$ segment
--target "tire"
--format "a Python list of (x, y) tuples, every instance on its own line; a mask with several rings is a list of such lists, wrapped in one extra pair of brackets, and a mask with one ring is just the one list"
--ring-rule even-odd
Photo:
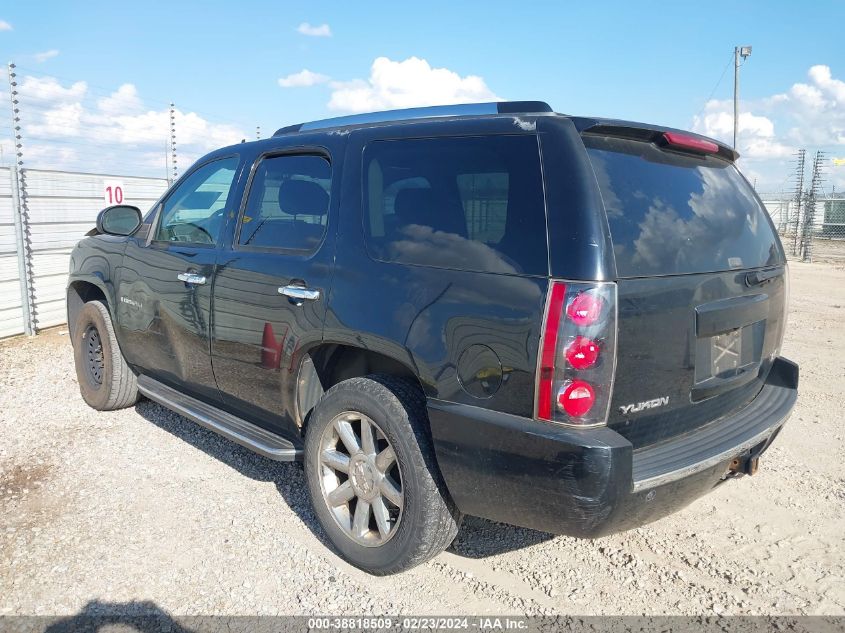
[(75, 326), (73, 343), (76, 372), (81, 395), (84, 401), (93, 408), (101, 411), (116, 410), (134, 405), (138, 399), (137, 381), (134, 373), (127, 364), (120, 351), (109, 312), (105, 304), (100, 301), (91, 301), (84, 304), (78, 316)]
[[(449, 496), (436, 463), (429, 433), (424, 397), (418, 388), (407, 381), (390, 376), (371, 375), (346, 380), (332, 387), (317, 404), (310, 418), (306, 432), (304, 462), (307, 484), (315, 512), (331, 543), (342, 557), (356, 567), (375, 575), (386, 575), (400, 572), (420, 564), (439, 554), (455, 539), (462, 517)], [(360, 508), (367, 508), (367, 531), (355, 523)], [(360, 451), (348, 450), (345, 438), (351, 428)], [(365, 423), (374, 431), (369, 451), (364, 436)], [(336, 505), (339, 499), (348, 499), (344, 504)], [(390, 462), (391, 448), (396, 459)]]

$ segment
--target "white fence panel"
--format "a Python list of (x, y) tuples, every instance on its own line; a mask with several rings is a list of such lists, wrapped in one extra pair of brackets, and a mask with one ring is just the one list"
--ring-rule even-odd
[[(109, 204), (108, 197), (112, 197), (112, 203), (121, 202), (139, 207), (145, 213), (166, 189), (168, 183), (164, 179), (30, 169), (24, 171), (26, 187), (26, 207), (30, 241), (28, 255), (31, 272), (35, 328), (43, 328), (64, 323), (66, 318), (65, 297), (70, 253), (73, 247), (94, 224), (99, 211)], [(20, 300), (20, 285), (12, 209), (12, 187), (8, 168), (0, 168), (0, 337), (24, 332), (23, 312)]]
[(24, 332), (24, 322), (22, 309), (13, 213), (12, 186), (12, 173), (9, 167), (0, 167), (0, 338), (7, 336)]

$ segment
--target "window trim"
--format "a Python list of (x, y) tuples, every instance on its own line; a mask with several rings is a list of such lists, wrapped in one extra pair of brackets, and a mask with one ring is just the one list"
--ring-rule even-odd
[[(300, 147), (267, 150), (258, 155), (253, 162), (246, 183), (239, 208), (231, 248), (232, 252), (259, 253), (268, 253), (296, 255), (308, 257), (317, 253), (322, 247), (328, 235), (329, 223), (329, 216), (333, 200), (332, 191), (335, 186), (335, 167), (328, 149), (320, 146), (298, 146)], [(286, 156), (316, 156), (324, 159), (328, 162), (330, 169), (330, 179), (329, 200), (326, 212), (326, 221), (321, 239), (312, 249), (304, 248), (290, 248), (271, 246), (256, 246), (240, 244), (240, 236), (243, 223), (243, 219), (255, 176), (259, 166), (266, 159)]]
[(486, 271), (384, 259), (378, 256), (370, 247), (367, 226), (369, 204), (368, 199), (369, 194), (367, 176), (368, 165), (366, 159), (368, 151), (374, 144), (384, 142), (455, 139), (512, 138), (532, 138), (536, 144), (536, 154), (539, 171), (542, 210), (544, 223), (546, 228), (544, 242), (548, 259), (550, 252), (548, 241), (548, 217), (547, 198), (540, 134), (536, 131), (529, 132), (467, 133), (394, 136), (379, 137), (366, 139), (360, 146), (360, 226), (364, 249), (369, 259), (375, 262), (394, 265), (407, 266), (471, 273), (506, 275), (539, 278), (547, 277), (548, 273), (532, 273), (520, 272), (510, 273)]
[(237, 152), (216, 157), (200, 164), (196, 164), (182, 175), (165, 193), (157, 203), (149, 235), (146, 240), (145, 246), (160, 245), (187, 247), (209, 249), (219, 249), (222, 245), (225, 234), (221, 226), (221, 232), (212, 244), (208, 244), (193, 242), (181, 242), (156, 239), (162, 219), (164, 206), (177, 189), (191, 176), (201, 169), (215, 162), (234, 158), (238, 161), (227, 198), (228, 204), (229, 198), (236, 189), (238, 176), (241, 166), (241, 156)]

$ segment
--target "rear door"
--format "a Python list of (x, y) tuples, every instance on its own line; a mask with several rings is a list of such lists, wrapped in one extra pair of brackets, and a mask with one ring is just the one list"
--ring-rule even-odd
[(300, 360), (308, 349), (321, 341), (334, 254), (334, 241), (328, 222), (330, 206), (336, 209), (338, 188), (333, 186), (336, 176), (329, 152), (322, 147), (263, 154), (254, 164), (231, 246), (221, 252), (214, 288), (212, 354), (215, 377), (226, 407), (276, 432), (290, 433), (295, 430), (294, 390)]
[(624, 138), (603, 132), (588, 133), (582, 134), (607, 213), (618, 278), (618, 360), (609, 424), (639, 448), (694, 429), (742, 407), (759, 393), (783, 337), (786, 284), (785, 260), (780, 242), (758, 197), (730, 160), (695, 148), (669, 144), (661, 132), (646, 138)]

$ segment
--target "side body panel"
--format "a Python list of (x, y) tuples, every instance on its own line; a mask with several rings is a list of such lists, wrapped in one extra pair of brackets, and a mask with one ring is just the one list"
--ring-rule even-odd
[[(301, 362), (307, 351), (322, 342), (322, 331), (332, 279), (338, 211), (341, 205), (342, 160), (346, 137), (339, 135), (298, 135), (295, 139), (276, 138), (252, 145), (254, 151), (247, 162), (252, 166), (263, 153), (279, 154), (319, 151), (331, 157), (332, 175), (327, 224), (323, 240), (313, 253), (284, 252), (276, 249), (260, 252), (234, 248), (236, 222), (232, 222), (225, 239), (225, 248), (221, 252), (215, 281), (212, 335), (212, 361), (224, 408), (272, 431), (294, 438), (299, 435), (295, 406), (297, 382)], [(297, 302), (279, 293), (279, 288), (290, 284), (302, 285), (320, 292), (318, 300)], [(243, 192), (240, 212), (243, 212), (247, 191)]]
[[(116, 305), (115, 276), (122, 264), (123, 256), (126, 245), (126, 238), (106, 235), (97, 235), (84, 238), (78, 242), (71, 253), (69, 269), (68, 287), (78, 282), (90, 284), (98, 288), (104, 294), (110, 311), (114, 319)], [(72, 334), (75, 325), (69, 315), (68, 324)]]
[[(343, 206), (340, 216), (337, 257), (324, 333), (326, 342), (343, 344), (371, 350), (395, 359), (417, 375), (427, 395), (444, 400), (467, 403), (499, 411), (530, 417), (533, 413), (534, 382), (543, 303), (548, 282), (547, 277), (483, 273), (379, 261), (370, 256), (363, 241), (362, 156), (366, 144), (381, 139), (422, 138), (449, 136), (477, 136), (487, 134), (536, 134), (534, 121), (504, 116), (498, 119), (430, 122), (352, 131), (346, 154), (343, 187)], [(464, 389), (457, 374), (460, 363), (481, 380), (492, 374), (502, 383), (491, 396), (469, 395), (473, 388)]]
[(551, 276), (558, 279), (593, 281), (615, 281), (616, 269), (609, 229), (600, 192), (585, 148), (571, 120), (564, 117), (538, 117), (538, 129), (542, 153), (547, 213), (550, 268)]

